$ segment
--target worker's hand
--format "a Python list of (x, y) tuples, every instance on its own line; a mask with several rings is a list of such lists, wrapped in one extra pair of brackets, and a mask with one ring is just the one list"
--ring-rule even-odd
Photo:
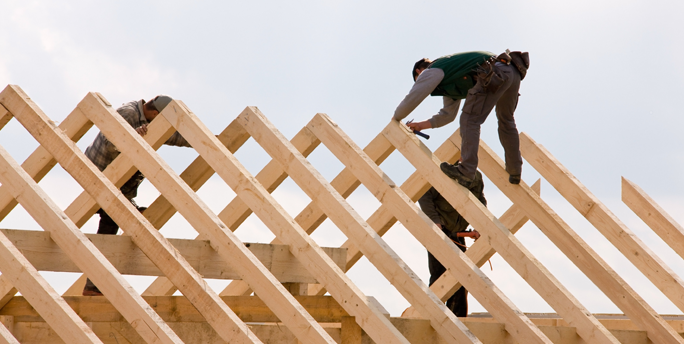
[(419, 131), (421, 131), (424, 129), (428, 129), (431, 128), (431, 124), (430, 122), (426, 120), (426, 121), (417, 122), (413, 122), (406, 125), (412, 130)]
[(144, 124), (137, 128), (135, 128), (135, 129), (138, 134), (142, 136), (145, 136), (147, 133), (147, 124)]
[(481, 235), (480, 234), (478, 231), (474, 230), (471, 233), (471, 239), (472, 237), (475, 241), (479, 239)]

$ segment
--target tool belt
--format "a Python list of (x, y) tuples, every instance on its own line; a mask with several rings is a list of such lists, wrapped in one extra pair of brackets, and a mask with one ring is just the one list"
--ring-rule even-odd
[(521, 75), (521, 79), (522, 81), (525, 77), (530, 64), (529, 56), (528, 52), (513, 51), (505, 50), (507, 51), (497, 56), (496, 61), (504, 63), (508, 65), (512, 62)]
[(476, 74), (476, 78), (485, 91), (489, 93), (494, 93), (506, 82), (507, 78), (499, 69), (495, 67), (495, 63), (498, 61), (496, 58), (492, 57), (478, 66), (475, 70)]

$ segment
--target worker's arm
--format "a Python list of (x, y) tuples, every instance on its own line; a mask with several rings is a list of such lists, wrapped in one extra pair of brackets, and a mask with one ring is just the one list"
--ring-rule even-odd
[(417, 79), (410, 91), (396, 109), (393, 118), (398, 121), (399, 121), (405, 118), (428, 96), (432, 93), (442, 80), (444, 77), (444, 73), (441, 69), (435, 68), (430, 68), (423, 71)]
[(460, 106), (461, 100), (455, 100), (449, 97), (443, 96), (443, 106), (438, 113), (434, 115), (428, 120), (430, 128), (438, 128), (443, 126), (454, 121), (457, 115)]

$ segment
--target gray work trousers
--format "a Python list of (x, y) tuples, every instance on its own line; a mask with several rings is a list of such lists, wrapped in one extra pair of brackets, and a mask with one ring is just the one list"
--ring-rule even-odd
[(496, 63), (495, 67), (499, 70), (506, 80), (494, 93), (485, 91), (481, 80), (477, 80), (476, 85), (469, 91), (464, 104), (460, 120), (460, 132), (462, 139), (461, 155), (463, 160), (458, 167), (461, 173), (467, 177), (474, 178), (478, 163), (478, 152), (480, 136), (480, 128), (492, 110), (496, 105), (496, 113), (498, 121), (498, 132), (500, 141), (505, 151), (506, 171), (511, 175), (521, 175), (522, 159), (519, 147), (519, 136), (514, 117), (514, 113), (517, 106), (521, 77), (515, 66)]

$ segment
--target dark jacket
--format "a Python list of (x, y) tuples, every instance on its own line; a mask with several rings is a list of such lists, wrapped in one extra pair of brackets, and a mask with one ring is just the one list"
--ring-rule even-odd
[[(443, 225), (443, 230), (445, 234), (453, 240), (457, 240), (456, 233), (465, 231), (469, 224), (433, 186), (418, 200), (420, 206), (423, 211), (434, 223)], [(478, 198), (486, 207), (487, 203), (483, 192), (484, 186), (481, 173), (476, 170), (476, 175), (469, 189), (477, 199)]]

